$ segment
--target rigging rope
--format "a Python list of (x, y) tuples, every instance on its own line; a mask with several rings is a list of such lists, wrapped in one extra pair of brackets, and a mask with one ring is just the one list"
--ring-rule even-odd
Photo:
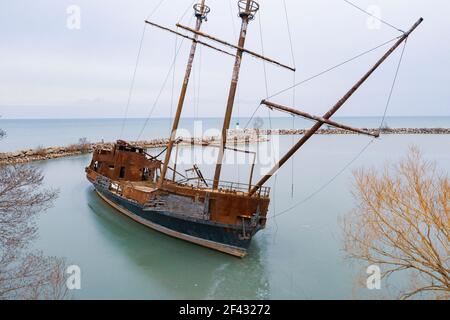
[[(331, 179), (321, 186), (315, 191), (300, 201), (296, 203), (290, 207), (268, 218), (269, 219), (277, 217), (287, 213), (299, 206), (305, 203), (325, 189), (330, 185), (342, 174), (355, 162), (359, 159), (364, 152), (372, 145), (376, 138), (373, 138), (362, 148), (360, 152), (335, 175)], [(386, 117), (387, 113), (395, 87), (400, 69), (403, 59), (406, 47), (407, 39), (403, 46), (402, 50), (389, 93), (388, 97), (381, 122), (380, 121), (379, 131), (381, 131), (384, 122)]]
[[(263, 56), (265, 56), (264, 43), (263, 41), (262, 24), (261, 22), (262, 18), (261, 12), (259, 10), (259, 20), (258, 18), (259, 26), (260, 42), (261, 48), (261, 52)], [(269, 95), (268, 91), (268, 82), (267, 77), (266, 64), (265, 60), (262, 60), (263, 70), (265, 83), (265, 87), (266, 95)]]
[(199, 119), (199, 112), (200, 102), (201, 84), (202, 64), (202, 46), (200, 46), (199, 51), (198, 67), (197, 94), (197, 101), (195, 112), (195, 118), (197, 122)]
[(122, 138), (127, 120), (128, 116), (129, 109), (131, 102), (133, 94), (136, 76), (138, 66), (142, 50), (143, 42), (146, 30), (146, 27), (144, 23), (142, 34), (140, 41), (139, 48), (134, 68), (131, 84), (129, 90), (126, 106), (125, 111), (124, 118), (122, 124), (120, 135), (119, 134), (120, 139)]
[(233, 32), (234, 39), (237, 39), (237, 36), (236, 27), (234, 23), (234, 18), (232, 9), (232, 5), (231, 1), (233, 0), (229, 0), (229, 6), (231, 21)]
[(174, 64), (172, 78), (171, 100), (170, 105), (170, 117), (171, 119), (173, 115), (174, 99), (175, 79), (176, 69), (177, 49), (178, 45), (178, 38), (179, 37), (175, 36), (174, 56)]
[(286, 92), (305, 83), (310, 81), (327, 73), (359, 58), (380, 48), (383, 47), (392, 42), (399, 39), (402, 36), (398, 36), (377, 46), (373, 48), (363, 52), (353, 57), (325, 70), (319, 73), (299, 82), (292, 86), (282, 90), (270, 96), (265, 98), (267, 100)]
[(191, 3), (186, 9), (182, 15), (178, 20), (178, 23), (181, 23), (184, 18), (187, 14), (189, 10), (190, 9), (192, 8), (194, 4), (197, 0), (192, 1)]
[(149, 20), (156, 12), (165, 0), (160, 0), (160, 1), (155, 7), (152, 11), (147, 17), (147, 20)]
[[(293, 66), (296, 70), (296, 64), (291, 31), (289, 20), (288, 12), (286, 2), (286, 0), (283, 0), (286, 23), (289, 39), (290, 49)], [(294, 171), (295, 159), (295, 155), (293, 155), (291, 161), (291, 198), (293, 198), (294, 190)], [(293, 89), (292, 96), (292, 105), (295, 106), (296, 104), (296, 90), (295, 86)], [(294, 129), (295, 125), (295, 118), (296, 117), (292, 116), (292, 129)], [(293, 85), (295, 85), (296, 81), (296, 72), (294, 72), (293, 75)], [(292, 136), (292, 144), (294, 144), (294, 136)]]
[(403, 34), (406, 32), (396, 27), (384, 20), (374, 15), (358, 6), (351, 2), (347, 0), (343, 0), (343, 1), (357, 9), (362, 12), (369, 16), (394, 29), (402, 33)]
[[(402, 36), (398, 36), (377, 46), (373, 48), (363, 52), (357, 55), (338, 64), (328, 68), (320, 72), (301, 81), (272, 95), (265, 98), (265, 100), (268, 100), (279, 95), (297, 87), (306, 83), (321, 76), (334, 70), (359, 58), (387, 45), (392, 42), (399, 39)], [(252, 114), (245, 127), (246, 129), (250, 123), (258, 110), (262, 106), (259, 104)]]
[[(259, 26), (260, 42), (262, 55), (265, 55), (263, 36), (262, 25), (262, 15), (260, 10), (259, 13), (259, 20), (258, 18)], [(265, 60), (262, 60), (264, 78), (265, 88), (266, 95), (269, 95), (268, 81), (266, 64)], [(269, 127), (272, 132), (272, 122), (271, 113), (269, 109), (268, 110)], [(274, 214), (275, 214), (276, 206), (276, 199), (274, 198), (272, 207), (273, 209)], [(276, 190), (277, 184), (277, 175), (275, 175), (274, 180), (274, 191)], [(274, 154), (272, 160), (275, 164), (276, 160)], [(254, 114), (253, 114), (249, 121), (253, 118)], [(248, 122), (246, 126), (247, 127), (249, 122)], [(278, 225), (277, 227), (276, 231), (278, 229)]]
[[(175, 64), (176, 58), (172, 63), (166, 76), (162, 86), (152, 107), (149, 113), (137, 138), (136, 141), (138, 141), (142, 135), (147, 126), (156, 106), (157, 105), (162, 94), (173, 68), (175, 67)], [(181, 43), (179, 46), (176, 54), (175, 57), (177, 57), (180, 52), (182, 46), (184, 41), (184, 39), (182, 39)]]
[[(139, 47), (137, 56), (133, 73), (131, 84), (129, 90), (126, 106), (124, 114), (124, 118), (122, 123), (121, 130), (119, 137), (122, 138), (128, 117), (129, 108), (131, 103), (132, 98), (134, 89), (137, 70), (142, 50), (144, 38), (146, 30), (146, 26), (144, 23), (144, 25), (139, 45)], [(156, 12), (165, 0), (160, 0), (159, 2), (150, 13), (145, 20), (149, 20)]]
[[(259, 13), (259, 18), (258, 20), (259, 24), (260, 42), (261, 46), (261, 50), (263, 57), (265, 54), (264, 45), (262, 27), (262, 15), (260, 10)], [(262, 60), (264, 78), (265, 88), (266, 95), (269, 95), (268, 82), (267, 71), (266, 64), (265, 60)], [(270, 129), (272, 129), (272, 124), (271, 113), (269, 109), (268, 112), (268, 116)]]

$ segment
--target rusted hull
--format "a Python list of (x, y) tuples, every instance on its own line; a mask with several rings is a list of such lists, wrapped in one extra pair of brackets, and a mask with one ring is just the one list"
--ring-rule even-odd
[(106, 202), (118, 211), (139, 223), (170, 236), (238, 257), (244, 257), (251, 242), (251, 238), (259, 229), (258, 227), (251, 230), (246, 230), (246, 236), (243, 236), (241, 228), (231, 225), (220, 224), (208, 221), (200, 221), (196, 219), (186, 219), (170, 212), (148, 210), (137, 203), (122, 197), (99, 185), (94, 182), (94, 186), (99, 196)]

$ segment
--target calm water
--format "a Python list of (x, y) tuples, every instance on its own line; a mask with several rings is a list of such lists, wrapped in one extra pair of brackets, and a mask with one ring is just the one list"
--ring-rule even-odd
[[(123, 119), (86, 119), (12, 120), (0, 118), (0, 127), (7, 132), (9, 138), (0, 143), (0, 152), (20, 150), (42, 146), (62, 146), (77, 142), (79, 138), (85, 137), (90, 141), (94, 142), (101, 141), (114, 141), (119, 137), (130, 140), (168, 137), (170, 130), (171, 124), (168, 118), (153, 119), (146, 123), (145, 119), (128, 119), (125, 124), (123, 134), (121, 129), (123, 124)], [(305, 128), (311, 126), (311, 122), (306, 120), (296, 118), (293, 124), (292, 118), (274, 118), (269, 119), (265, 118), (254, 118), (250, 122), (248, 118), (233, 119), (232, 124), (239, 123), (241, 128), (254, 126), (256, 121), (261, 128)], [(389, 127), (450, 127), (450, 117), (388, 117), (385, 122)], [(377, 128), (380, 124), (382, 118), (374, 117), (366, 117), (340, 118), (336, 117), (337, 121), (351, 125), (360, 127)], [(213, 128), (221, 128), (223, 119), (217, 118), (202, 119), (200, 132), (210, 136), (206, 130)], [(181, 120), (180, 128), (188, 130), (183, 136), (189, 134), (194, 135), (194, 127), (195, 119), (190, 118)]]
[[(361, 166), (382, 166), (386, 161), (400, 159), (412, 143), (419, 146), (427, 159), (435, 160), (443, 170), (450, 171), (450, 136), (384, 136), (372, 144), (355, 163), (324, 190), (301, 205), (278, 217), (269, 219), (267, 228), (255, 236), (246, 259), (238, 259), (159, 234), (124, 217), (109, 207), (96, 196), (90, 184), (85, 180), (83, 168), (91, 161), (89, 155), (35, 163), (45, 172), (47, 186), (60, 189), (60, 195), (53, 208), (39, 218), (40, 236), (35, 245), (47, 254), (64, 257), (71, 263), (79, 265), (82, 271), (82, 289), (74, 293), (75, 298), (200, 299), (258, 299), (262, 298), (281, 299), (319, 299), (352, 298), (355, 275), (365, 265), (356, 263), (351, 265), (344, 260), (338, 218), (348, 212), (354, 206), (351, 194), (351, 170)], [(358, 136), (315, 136), (290, 163), (281, 170), (278, 176), (269, 182), (272, 189), (271, 215), (290, 207), (318, 189), (347, 164), (368, 142), (369, 138)], [(27, 122), (21, 123), (30, 135), (14, 136), (8, 127), (9, 138), (26, 145), (31, 135), (45, 137), (39, 142), (56, 141), (67, 142), (68, 137), (78, 137), (83, 127), (85, 135), (93, 139), (103, 134), (103, 128), (111, 126), (111, 119), (104, 122), (95, 119), (96, 128), (77, 126), (78, 120), (65, 128), (58, 137), (47, 135), (55, 128), (49, 128), (44, 120), (39, 129), (27, 127)], [(237, 179), (246, 183), (248, 170), (244, 164), (237, 167), (225, 166), (223, 176), (230, 180)], [(281, 137), (280, 154), (287, 150), (295, 137)], [(211, 176), (212, 166), (204, 165), (200, 167), (206, 176)], [(360, 297), (367, 297), (370, 293), (364, 289), (359, 291)], [(382, 294), (387, 291), (382, 283)]]

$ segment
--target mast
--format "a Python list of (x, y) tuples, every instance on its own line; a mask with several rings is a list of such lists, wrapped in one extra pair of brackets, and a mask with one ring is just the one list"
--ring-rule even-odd
[(229, 92), (226, 110), (223, 124), (221, 142), (215, 172), (213, 185), (213, 189), (217, 189), (219, 184), (220, 177), (227, 137), (227, 132), (229, 128), (234, 104), (237, 88), (241, 64), (249, 21), (253, 19), (255, 14), (259, 8), (257, 1), (247, 0), (240, 0), (238, 4), (242, 21), (239, 42), (238, 40), (237, 50)]
[[(424, 18), (420, 18), (411, 28), (409, 31), (405, 32), (393, 46), (386, 52), (364, 76), (341, 98), (322, 118), (328, 121), (347, 101), (376, 70), (403, 42), (407, 40), (409, 36), (422, 22)], [(291, 156), (309, 140), (320, 128), (325, 123), (319, 119), (316, 124), (307, 131), (304, 135), (278, 162), (266, 175), (262, 177), (258, 183), (250, 190), (250, 195), (253, 195), (275, 172), (289, 160)]]
[[(190, 52), (187, 65), (184, 79), (179, 99), (175, 117), (173, 123), (171, 133), (167, 147), (165, 158), (161, 172), (161, 176), (158, 183), (158, 187), (162, 186), (164, 182), (168, 167), (174, 143), (176, 137), (175, 137), (179, 124), (179, 122), (185, 99), (192, 69), (192, 67), (196, 51), (198, 35), (194, 34), (193, 38)], [(209, 7), (205, 5), (205, 0), (201, 0), (198, 4), (194, 5), (195, 14), (197, 19), (196, 24), (195, 30), (198, 31), (200, 30), (203, 20), (206, 20), (207, 15), (210, 11)]]

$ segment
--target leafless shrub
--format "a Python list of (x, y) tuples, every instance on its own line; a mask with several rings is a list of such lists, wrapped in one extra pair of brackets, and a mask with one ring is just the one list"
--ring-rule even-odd
[(39, 155), (37, 156), (41, 156), (43, 157), (47, 155), (47, 151), (43, 146), (39, 146), (34, 150), (34, 154)]
[(34, 223), (34, 219), (39, 212), (50, 207), (53, 201), (57, 196), (57, 191), (53, 190), (40, 190), (43, 180), (43, 176), (39, 169), (31, 166), (21, 165), (12, 165), (10, 166), (0, 166), (0, 242), (3, 246), (15, 244), (18, 247), (22, 247), (32, 240), (36, 232), (36, 227)]
[(57, 196), (57, 190), (42, 190), (43, 175), (37, 168), (25, 165), (12, 165), (10, 166), (0, 166), (0, 299), (60, 299), (65, 297), (67, 293), (64, 278), (64, 259), (44, 256), (41, 252), (28, 252), (28, 246), (37, 234), (37, 227), (35, 221), (38, 213), (50, 207)]
[(409, 272), (411, 280), (407, 288), (403, 288), (399, 298), (404, 299), (416, 297), (420, 294), (438, 299), (450, 299), (450, 181), (448, 176), (438, 172), (434, 163), (425, 162), (417, 148), (412, 147), (407, 157), (396, 165), (387, 165), (382, 175), (373, 170), (360, 169), (354, 173), (356, 191), (354, 196), (358, 203), (357, 208), (343, 219), (342, 224), (344, 232), (344, 248), (350, 258), (378, 265), (382, 270), (382, 279), (387, 280), (391, 275), (400, 271)]
[(65, 260), (61, 258), (51, 257), (46, 257), (40, 252), (35, 252), (24, 255), (15, 258), (13, 262), (5, 261), (0, 264), (2, 272), (0, 278), (0, 299), (24, 299), (28, 300), (32, 299), (57, 300), (66, 298), (68, 294), (68, 290), (65, 284), (64, 272), (65, 270)]
[(84, 137), (79, 139), (78, 143), (81, 152), (86, 152), (90, 151), (91, 147), (91, 143), (88, 141), (86, 137)]
[(91, 149), (91, 143), (86, 139), (88, 138), (80, 138), (78, 142), (79, 143), (69, 145), (66, 149), (70, 152), (79, 152), (86, 153), (90, 151)]

